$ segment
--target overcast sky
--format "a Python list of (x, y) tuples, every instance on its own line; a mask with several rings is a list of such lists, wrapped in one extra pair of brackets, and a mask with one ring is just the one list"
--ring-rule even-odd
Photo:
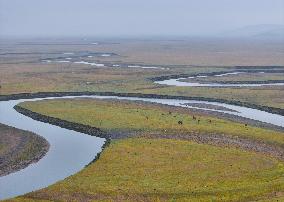
[(5, 36), (124, 36), (179, 35), (183, 36), (202, 35), (208, 35), (249, 25), (266, 24), (284, 24), (284, 0), (75, 0), (0, 0), (0, 35)]

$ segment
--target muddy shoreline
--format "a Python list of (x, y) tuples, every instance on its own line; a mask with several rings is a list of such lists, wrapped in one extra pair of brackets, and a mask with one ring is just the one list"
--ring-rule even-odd
[(104, 138), (109, 139), (110, 137), (109, 135), (98, 128), (82, 124), (70, 122), (68, 121), (52, 117), (40, 114), (16, 105), (15, 107), (14, 105), (14, 109), (18, 112), (35, 120), (54, 125), (64, 128), (87, 134), (88, 135)]
[(42, 122), (47, 123), (61, 127), (66, 129), (73, 130), (77, 132), (84, 133), (84, 134), (98, 137), (105, 138), (106, 140), (101, 149), (101, 153), (100, 151), (91, 162), (86, 165), (87, 166), (93, 163), (99, 159), (101, 154), (104, 150), (107, 146), (108, 147), (111, 141), (111, 135), (107, 133), (98, 128), (82, 124), (71, 122), (64, 120), (44, 115), (40, 114), (16, 105), (14, 108), (17, 112), (29, 117), (37, 121), (41, 121)]
[(221, 99), (217, 98), (195, 97), (185, 96), (163, 95), (152, 94), (132, 93), (126, 93), (104, 92), (91, 92), (87, 91), (85, 92), (47, 92), (29, 93), (25, 93), (6, 95), (0, 95), (0, 101), (16, 100), (21, 99), (41, 98), (52, 97), (75, 96), (91, 95), (110, 96), (133, 97), (147, 98), (168, 99), (174, 99), (195, 100), (200, 101), (219, 102), (233, 105), (242, 106), (246, 107), (260, 110), (275, 114), (278, 114), (284, 116), (284, 109), (272, 107), (258, 105), (250, 103), (238, 101)]

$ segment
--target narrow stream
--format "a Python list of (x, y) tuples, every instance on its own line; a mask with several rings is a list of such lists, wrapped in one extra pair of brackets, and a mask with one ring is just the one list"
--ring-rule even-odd
[[(88, 98), (101, 99), (114, 99), (136, 101), (142, 101), (154, 103), (158, 103), (173, 106), (178, 106), (212, 111), (216, 111), (256, 120), (278, 126), (284, 127), (284, 116), (273, 114), (259, 110), (215, 102), (198, 101), (190, 100), (166, 99), (145, 98), (131, 97), (105, 96), (68, 96), (64, 97), (57, 97), (43, 98), (1, 101), (0, 104), (0, 123), (1, 123), (21, 129), (30, 131), (38, 134), (45, 138), (50, 144), (50, 149), (44, 157), (36, 163), (32, 164), (25, 168), (19, 171), (0, 178), (0, 199), (4, 199), (24, 194), (48, 186), (73, 174), (81, 170), (86, 165), (93, 160), (100, 151), (106, 139), (91, 136), (49, 124), (34, 120), (15, 111), (13, 107), (19, 103), (26, 101), (34, 101), (46, 99)], [(222, 110), (218, 109), (210, 109), (201, 107), (190, 106), (185, 104), (208, 104), (223, 107)]]
[[(202, 83), (191, 81), (190, 80), (190, 79), (201, 78), (206, 78), (210, 76), (203, 75), (205, 76), (188, 77), (184, 77), (173, 79), (168, 79), (159, 81), (155, 81), (154, 83), (162, 85), (174, 86), (187, 87), (251, 87), (270, 86), (283, 86), (284, 84), (283, 82), (278, 82), (256, 83), (258, 82), (252, 83), (206, 83)], [(246, 73), (244, 72), (229, 72), (231, 73), (227, 73), (212, 75), (212, 77), (222, 77), (232, 75), (236, 75)], [(262, 72), (257, 72), (260, 73), (264, 73)], [(187, 82), (186, 80), (187, 78)]]

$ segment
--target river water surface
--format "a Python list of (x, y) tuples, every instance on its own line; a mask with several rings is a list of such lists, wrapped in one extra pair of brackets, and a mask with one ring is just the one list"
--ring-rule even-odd
[[(210, 76), (204, 75), (200, 76), (184, 77), (173, 79), (168, 79), (159, 81), (155, 81), (154, 83), (162, 85), (174, 86), (187, 87), (252, 87), (271, 86), (283, 86), (284, 84), (283, 82), (273, 82), (257, 83), (258, 82), (252, 83), (254, 82), (248, 83), (215, 83), (209, 82), (203, 83), (192, 81), (189, 80), (197, 78), (217, 77), (222, 77), (236, 75), (240, 74), (244, 74), (247, 72), (228, 72), (230, 73), (225, 73), (212, 75)], [(259, 74), (265, 73), (263, 72), (255, 72)]]
[[(32, 164), (21, 170), (6, 176), (0, 177), (0, 199), (4, 199), (24, 194), (45, 187), (65, 178), (83, 169), (85, 165), (92, 161), (101, 150), (106, 139), (91, 136), (49, 124), (34, 120), (15, 111), (13, 107), (19, 103), (25, 101), (33, 101), (47, 99), (87, 98), (100, 99), (114, 99), (136, 101), (141, 101), (164, 104), (167, 105), (221, 112), (234, 115), (272, 124), (276, 126), (284, 127), (284, 116), (273, 114), (259, 110), (249, 108), (215, 102), (198, 101), (190, 100), (166, 99), (145, 98), (131, 97), (105, 96), (68, 96), (55, 98), (57, 97), (18, 100), (0, 101), (0, 123), (36, 133), (44, 137), (50, 144), (50, 149), (44, 157), (36, 163)], [(208, 109), (200, 107), (188, 106), (189, 103), (207, 104), (224, 107), (231, 110), (225, 110)]]

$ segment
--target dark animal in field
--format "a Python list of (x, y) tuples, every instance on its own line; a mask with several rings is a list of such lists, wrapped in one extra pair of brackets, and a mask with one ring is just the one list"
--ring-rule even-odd
[(184, 123), (182, 121), (178, 121), (178, 124), (181, 125)]
[(213, 121), (209, 120), (209, 124), (210, 123)]
[(149, 118), (147, 115), (146, 117), (147, 121)]
[(245, 124), (245, 127), (247, 127), (247, 124)]
[(169, 112), (170, 116), (172, 113), (170, 110)]
[(198, 119), (198, 125), (200, 123), (200, 119)]
[(193, 120), (196, 120), (196, 118), (193, 114), (193, 118), (192, 116)]

